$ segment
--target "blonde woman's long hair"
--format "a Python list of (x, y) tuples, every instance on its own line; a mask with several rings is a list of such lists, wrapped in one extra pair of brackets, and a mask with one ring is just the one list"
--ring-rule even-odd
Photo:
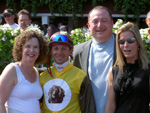
[(146, 55), (145, 47), (144, 47), (141, 37), (138, 27), (133, 23), (131, 22), (129, 22), (123, 25), (117, 30), (116, 41), (116, 45), (117, 59), (114, 65), (115, 66), (119, 65), (117, 66), (119, 66), (119, 70), (123, 71), (123, 67), (125, 64), (124, 58), (125, 60), (125, 58), (120, 48), (120, 46), (118, 42), (118, 41), (120, 38), (120, 34), (123, 32), (127, 31), (131, 31), (134, 35), (138, 44), (139, 44), (138, 53), (138, 59), (143, 70), (144, 68), (144, 70), (148, 69), (148, 65), (149, 61)]

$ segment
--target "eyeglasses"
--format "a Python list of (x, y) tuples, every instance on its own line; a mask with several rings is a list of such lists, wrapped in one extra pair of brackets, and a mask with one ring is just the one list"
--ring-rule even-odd
[(130, 44), (135, 42), (136, 40), (136, 38), (129, 38), (127, 39), (120, 39), (118, 40), (119, 44), (124, 44), (126, 40), (129, 44)]
[(55, 41), (68, 42), (68, 40), (67, 36), (59, 34), (57, 35), (56, 36), (51, 38), (51, 41)]
[(50, 43), (53, 42), (64, 42), (70, 44), (72, 46), (73, 46), (73, 42), (71, 40), (70, 41), (66, 35), (58, 34), (56, 35), (50, 39)]
[(9, 14), (8, 15), (4, 15), (4, 18), (12, 16)]

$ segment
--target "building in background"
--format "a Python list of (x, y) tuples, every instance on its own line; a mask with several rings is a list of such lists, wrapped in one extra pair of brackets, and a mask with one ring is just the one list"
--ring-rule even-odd
[[(77, 16), (77, 24), (74, 25), (73, 14), (66, 14), (63, 16), (58, 13), (59, 12), (54, 12), (55, 18), (53, 18), (53, 17), (49, 10), (48, 5), (46, 8), (46, 6), (39, 8), (38, 8), (36, 16), (35, 17), (32, 13), (32, 22), (34, 22), (35, 21), (40, 23), (42, 27), (43, 24), (51, 25), (49, 24), (55, 24), (53, 25), (58, 26), (58, 23), (62, 23), (63, 25), (67, 25), (68, 32), (69, 32), (73, 29), (77, 28), (78, 27), (82, 28), (83, 26), (87, 24), (87, 19), (89, 11), (92, 9), (92, 4), (89, 2), (87, 3), (83, 6), (83, 15), (82, 17), (79, 13)], [(113, 1), (109, 0), (107, 2), (107, 0), (102, 3), (98, 5), (102, 5), (108, 7), (110, 10), (111, 8), (113, 18), (114, 20), (115, 21), (120, 18), (122, 19), (126, 16), (123, 14), (118, 10), (119, 11), (114, 11), (114, 5)], [(147, 11), (146, 13), (145, 11), (145, 14), (141, 14), (140, 17), (141, 19), (140, 24), (141, 22), (140, 27), (143, 28), (147, 27), (145, 21)], [(1, 9), (0, 7), (0, 17), (3, 17), (2, 13), (5, 8), (6, 10), (6, 2), (2, 2), (0, 5)], [(133, 15), (131, 13), (129, 16), (130, 19), (128, 20), (135, 21), (132, 19)], [(20, 7), (17, 7), (17, 9), (16, 14), (18, 13), (17, 11), (22, 10), (18, 8)], [(32, 12), (31, 9), (26, 9), (30, 11), (30, 13)], [(17, 23), (17, 16), (15, 19)], [(3, 20), (2, 24), (4, 22)], [(19, 4), (18, 6), (20, 6)]]

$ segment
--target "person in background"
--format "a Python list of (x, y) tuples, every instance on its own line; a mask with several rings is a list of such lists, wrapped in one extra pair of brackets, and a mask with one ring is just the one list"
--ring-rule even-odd
[(91, 83), (93, 91), (96, 104), (96, 113), (103, 113), (105, 112), (105, 108), (108, 96), (108, 72), (112, 66), (116, 59), (115, 53), (115, 36), (112, 31), (113, 26), (113, 22), (112, 15), (109, 9), (103, 6), (96, 6), (96, 7), (92, 9), (89, 13), (88, 18), (88, 27), (90, 32), (93, 37), (92, 39), (86, 42), (79, 44), (78, 45), (74, 47), (73, 58), (73, 65), (84, 70), (88, 75), (91, 81)]
[(60, 31), (64, 31), (67, 32), (67, 26), (65, 25), (61, 25), (59, 29)]
[(29, 12), (27, 10), (23, 9), (24, 10), (20, 10), (18, 13), (18, 23), (21, 29), (26, 29), (29, 24), (30, 26), (31, 22), (31, 16)]
[[(47, 70), (40, 74), (40, 82), (44, 92), (42, 110), (43, 113), (94, 113), (96, 112), (95, 108), (95, 104), (93, 95), (89, 78), (88, 77), (85, 72), (78, 68), (74, 66), (73, 66), (71, 62), (69, 62), (69, 56), (73, 57), (72, 56), (73, 47), (73, 43), (71, 38), (69, 34), (65, 32), (59, 32), (55, 33), (51, 36), (49, 46), (49, 50), (47, 62)], [(51, 66), (50, 68), (49, 61), (52, 57), (54, 60), (52, 67)]]
[(2, 21), (2, 17), (0, 17), (0, 24), (1, 26), (3, 19)]
[(7, 24), (13, 29), (17, 28), (19, 25), (15, 23), (14, 19), (15, 17), (15, 15), (12, 9), (5, 9), (3, 13), (4, 19), (6, 23)]
[(16, 37), (15, 42), (13, 48), (13, 56), (15, 63), (11, 63), (6, 66), (2, 73), (0, 77), (0, 113), (41, 113), (40, 107), (39, 100), (42, 97), (43, 93), (39, 80), (39, 74), (37, 70), (34, 66), (35, 65), (41, 63), (45, 60), (45, 56), (47, 53), (47, 43), (43, 38), (42, 34), (39, 34), (34, 31), (25, 31)]
[(88, 27), (88, 25), (85, 25), (81, 28), (86, 31), (89, 30)]
[(62, 22), (59, 22), (57, 26), (57, 29), (60, 29), (60, 26), (64, 25), (63, 24)]
[(48, 26), (47, 30), (47, 34), (45, 36), (48, 38), (46, 39), (50, 39), (50, 38), (54, 33), (58, 32), (58, 29), (54, 26), (56, 25), (52, 25), (52, 24)]
[(109, 80), (109, 95), (105, 113), (149, 113), (149, 90), (150, 64), (147, 58), (143, 43), (141, 37), (138, 27), (133, 23), (130, 22), (123, 25), (119, 28), (117, 32), (116, 41), (117, 59), (115, 64), (109, 72), (109, 76), (108, 74)]
[(148, 33), (150, 33), (150, 10), (147, 14), (146, 22), (148, 26)]
[(41, 28), (42, 32), (43, 30), (44, 36), (48, 33), (47, 32), (48, 24), (43, 24)]

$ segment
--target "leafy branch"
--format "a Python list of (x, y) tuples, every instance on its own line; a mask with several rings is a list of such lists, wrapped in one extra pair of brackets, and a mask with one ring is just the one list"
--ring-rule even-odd
[[(74, 25), (78, 24), (77, 23), (77, 14), (81, 14), (82, 17), (83, 7), (85, 4), (86, 3), (91, 3), (93, 7), (100, 4), (101, 3), (109, 0), (38, 0), (19, 0), (21, 1), (15, 0), (6, 0), (6, 6), (9, 8), (15, 9), (13, 10), (16, 11), (16, 5), (17, 7), (19, 3), (20, 4), (20, 8), (25, 9), (32, 9), (32, 12), (35, 16), (37, 13), (37, 9), (41, 8), (42, 7), (48, 7), (50, 12), (53, 16), (54, 18), (54, 12), (56, 12), (60, 14), (61, 15), (65, 15), (66, 13), (73, 14)], [(144, 12), (148, 12), (149, 9), (150, 11), (150, 0), (113, 0), (114, 4), (114, 10), (120, 10), (121, 13), (125, 14), (125, 18), (124, 18), (127, 23), (128, 19), (128, 14), (132, 14), (134, 15), (133, 19), (135, 19), (138, 24), (140, 19), (139, 16)], [(3, 1), (5, 0), (1, 0)]]
[(127, 23), (128, 19), (128, 14), (133, 14), (133, 16), (134, 14), (133, 19), (135, 19), (137, 24), (139, 24), (140, 19), (139, 16), (144, 12), (150, 10), (150, 6), (149, 8), (150, 4), (150, 1), (148, 0), (114, 0), (115, 5), (114, 9), (117, 10), (121, 9), (120, 10), (124, 15), (125, 13), (125, 20)]

